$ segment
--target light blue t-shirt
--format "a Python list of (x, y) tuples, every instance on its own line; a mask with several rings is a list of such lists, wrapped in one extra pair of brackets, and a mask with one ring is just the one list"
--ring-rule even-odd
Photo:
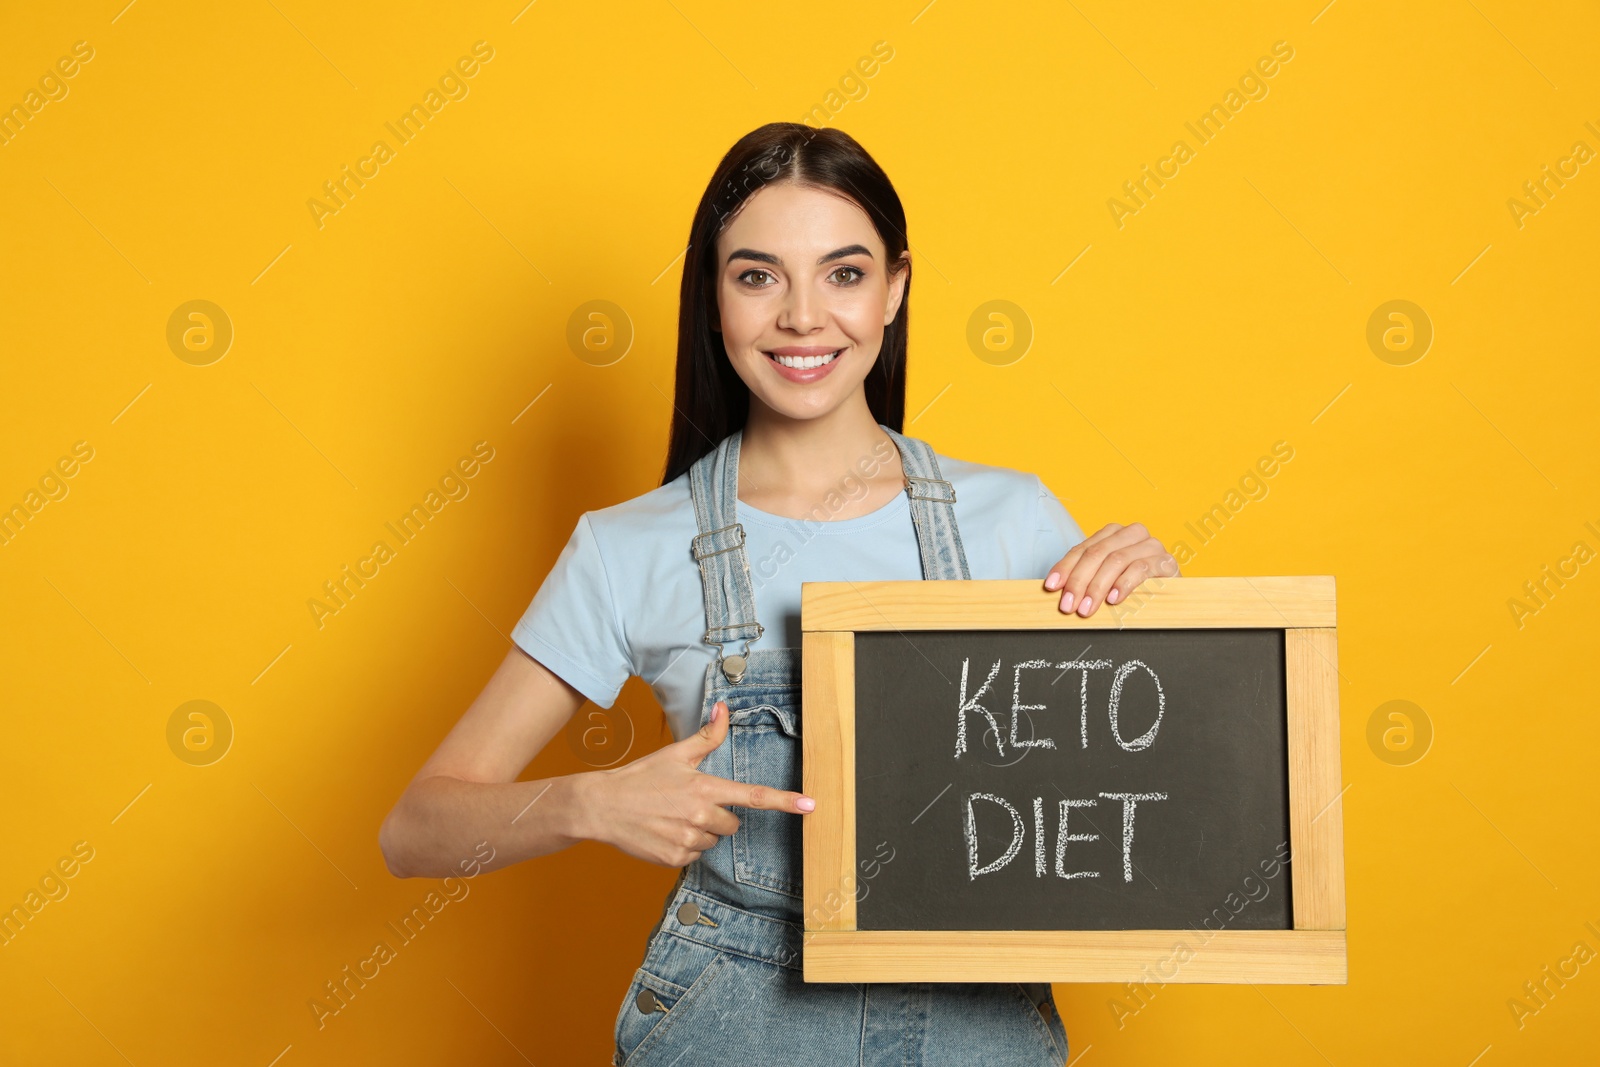
[[(697, 531), (687, 472), (667, 484), (616, 505), (583, 513), (562, 552), (511, 635), (517, 645), (602, 708), (610, 708), (630, 675), (645, 678), (668, 717), (675, 740), (699, 729), (706, 667), (715, 660), (716, 646), (702, 641), (707, 624), (698, 565), (690, 548)], [(919, 580), (923, 574), (907, 496), (903, 491), (873, 513), (840, 520), (822, 521), (775, 516), (738, 501), (737, 520), (743, 525), (757, 614), (765, 632), (750, 648), (801, 647), (801, 582), (811, 581)], [(972, 579), (1040, 578), (1085, 536), (1061, 503), (1035, 474), (937, 455), (939, 468), (954, 487), (956, 519)], [(741, 651), (742, 641), (726, 646), (726, 656)]]

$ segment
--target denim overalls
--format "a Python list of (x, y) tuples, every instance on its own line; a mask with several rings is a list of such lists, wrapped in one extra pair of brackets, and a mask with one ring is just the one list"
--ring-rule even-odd
[[(1067, 1037), (1048, 983), (805, 983), (801, 976), (801, 814), (735, 807), (741, 826), (682, 870), (616, 1018), (614, 1066), (623, 1067), (714, 1065), (893, 1065), (897, 1067), (1060, 1066), (1067, 1053)], [(701, 569), (709, 642), (719, 646), (718, 662), (708, 665), (700, 722), (704, 725), (718, 699), (729, 707), (729, 736), (698, 768), (706, 774), (798, 792), (801, 786), (801, 650), (792, 648), (748, 649), (760, 636), (742, 530), (736, 519), (739, 430), (694, 464), (689, 476), (699, 532), (691, 547)], [(969, 578), (954, 513), (954, 487), (942, 478), (931, 446), (881, 425), (900, 450), (925, 580)], [(740, 653), (722, 653), (721, 646), (741, 642)]]

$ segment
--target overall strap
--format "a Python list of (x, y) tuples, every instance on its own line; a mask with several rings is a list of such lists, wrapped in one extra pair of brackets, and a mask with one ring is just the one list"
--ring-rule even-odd
[[(757, 621), (743, 528), (736, 520), (738, 453), (743, 430), (735, 431), (693, 464), (688, 475), (698, 531), (690, 546), (700, 568), (707, 629), (702, 640), (718, 646), (718, 664), (730, 681), (737, 682), (743, 677), (750, 643), (760, 638), (764, 628)], [(743, 651), (736, 656), (723, 657), (722, 645), (743, 640)]]
[(970, 575), (953, 508), (956, 498), (953, 485), (942, 477), (933, 448), (922, 440), (903, 435), (889, 427), (881, 425), (899, 447), (910, 500), (910, 508), (920, 551), (924, 579), (969, 579)]
[[(698, 531), (690, 547), (700, 569), (707, 627), (703, 640), (718, 647), (718, 665), (731, 682), (740, 682), (746, 668), (750, 644), (761, 637), (765, 629), (757, 620), (743, 527), (737, 520), (738, 461), (743, 430), (736, 430), (690, 467), (689, 482)], [(970, 579), (953, 507), (956, 498), (952, 483), (942, 478), (934, 451), (927, 443), (880, 424), (900, 452), (924, 579)], [(721, 646), (742, 640), (741, 653), (724, 657)]]

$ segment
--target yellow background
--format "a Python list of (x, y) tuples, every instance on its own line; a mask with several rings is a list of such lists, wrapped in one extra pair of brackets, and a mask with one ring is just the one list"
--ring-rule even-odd
[[(607, 1063), (616, 1009), (672, 874), (593, 843), (480, 878), (320, 1031), (307, 1004), (439, 883), (389, 877), (375, 835), (398, 792), (485, 681), (579, 514), (654, 488), (665, 456), (680, 255), (696, 199), (725, 148), (759, 123), (805, 117), (881, 39), (894, 53), (830, 119), (876, 155), (905, 199), (916, 265), (907, 430), (951, 455), (1039, 472), (1086, 528), (1141, 519), (1171, 545), (1280, 439), (1295, 455), (1189, 564), (1186, 574), (1335, 574), (1339, 585), (1351, 982), (1330, 988), (1164, 987), (1118, 1027), (1115, 986), (1056, 987), (1080, 1062), (1546, 1064), (1590, 1056), (1600, 1004), (1600, 964), (1591, 962), (1519, 1027), (1507, 1003), (1600, 927), (1593, 658), (1600, 576), (1591, 561), (1519, 626), (1507, 603), (1581, 541), (1600, 550), (1594, 323), (1600, 164), (1590, 163), (1520, 228), (1506, 202), (1600, 127), (1595, 10), (1579, 3), (1231, 4), (1204, 11), (1106, 3), (799, 5), (672, 2), (358, 5), (109, 1), (11, 6), (0, 18), (0, 103), (18, 102), (81, 39), (95, 55), (0, 153), (4, 388), (0, 395), (0, 505), (18, 503), (78, 440), (95, 455), (0, 553), (5, 699), (0, 904), (10, 908), (79, 840), (95, 854), (0, 954), (0, 1046), (9, 1062), (90, 1064)], [(470, 487), (320, 630), (305, 605), (481, 439), (495, 450)], [(320, 229), (306, 205), (480, 39), (495, 58)], [(595, 298), (622, 306), (637, 333), (627, 356), (602, 368), (567, 347), (568, 316)], [(236, 332), (224, 359), (193, 367), (167, 347), (168, 316), (194, 298), (221, 306)], [(1023, 308), (1035, 333), (1027, 355), (1003, 367), (979, 359), (965, 341), (972, 311), (999, 298)], [(196, 698), (222, 707), (236, 734), (223, 760), (192, 767), (167, 747), (168, 718)], [(1366, 344), (1368, 317), (1394, 298), (1420, 305), (1436, 333), (1421, 361), (1391, 366)], [(1423, 759), (1397, 767), (1367, 744), (1368, 717), (1395, 698), (1418, 704), (1435, 732)], [(1295, 54), (1207, 146), (1184, 131), (1281, 39)], [(1183, 137), (1196, 157), (1119, 230), (1106, 202)], [(659, 711), (636, 679), (618, 703), (643, 753), (666, 737)], [(585, 769), (559, 738), (527, 770), (530, 777)]]

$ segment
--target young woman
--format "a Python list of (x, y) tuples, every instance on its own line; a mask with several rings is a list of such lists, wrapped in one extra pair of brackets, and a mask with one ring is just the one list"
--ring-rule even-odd
[[(1110, 524), (1087, 538), (1035, 475), (941, 456), (923, 441), (902, 435), (911, 267), (903, 208), (886, 174), (843, 132), (774, 122), (738, 140), (717, 168), (694, 217), (681, 288), (675, 407), (662, 486), (583, 517), (512, 635), (516, 646), (398, 801), (379, 834), (387, 865), (396, 876), (445, 876), (483, 840), (494, 845), (489, 870), (595, 838), (652, 863), (682, 868), (616, 1018), (614, 1064), (1062, 1064), (1068, 1044), (1048, 983), (805, 984), (801, 979), (800, 820), (815, 804), (800, 792), (800, 583), (817, 580), (1042, 578), (1039, 594), (1085, 616), (1122, 599), (1149, 575), (1177, 575), (1177, 562), (1142, 526)], [(631, 674), (648, 678), (671, 722), (675, 742), (618, 768), (520, 783), (517, 776), (588, 698), (608, 709)]]

